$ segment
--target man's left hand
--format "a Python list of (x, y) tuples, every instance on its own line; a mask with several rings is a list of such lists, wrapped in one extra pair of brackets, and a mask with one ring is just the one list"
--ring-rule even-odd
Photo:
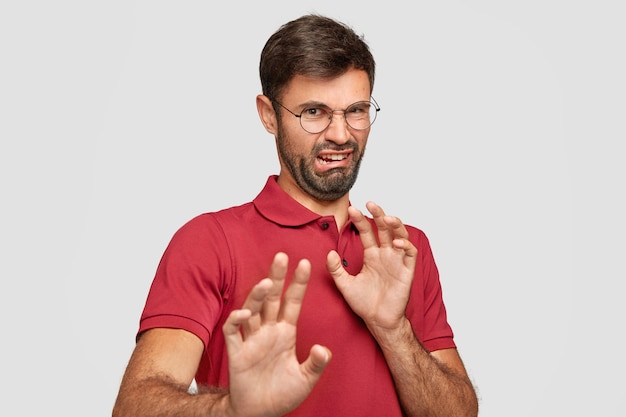
[(357, 209), (352, 206), (348, 208), (350, 218), (359, 231), (364, 248), (364, 262), (361, 271), (355, 276), (348, 273), (342, 265), (340, 255), (334, 250), (327, 255), (327, 268), (343, 296), (354, 312), (360, 316), (373, 334), (381, 331), (398, 330), (404, 320), (417, 258), (417, 249), (409, 240), (409, 235), (403, 223), (396, 217), (386, 215), (381, 207), (369, 201), (366, 205), (376, 225), (375, 229), (368, 219)]

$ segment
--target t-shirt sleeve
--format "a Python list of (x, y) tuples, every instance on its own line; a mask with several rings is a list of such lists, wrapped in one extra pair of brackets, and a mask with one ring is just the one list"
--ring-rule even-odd
[(439, 274), (427, 236), (420, 229), (409, 228), (411, 241), (418, 248), (418, 257), (412, 291), (407, 310), (407, 315), (411, 322), (418, 338), (422, 344), (428, 351), (432, 351), (450, 348), (456, 348), (452, 329), (448, 322), (446, 310), (443, 298)]
[(174, 234), (161, 259), (154, 277), (140, 321), (137, 338), (145, 331), (154, 328), (173, 328), (186, 330), (196, 335), (204, 342), (205, 348), (219, 320), (229, 287), (230, 268), (230, 253), (224, 233), (215, 218), (209, 214), (203, 214), (193, 219), (184, 225)]

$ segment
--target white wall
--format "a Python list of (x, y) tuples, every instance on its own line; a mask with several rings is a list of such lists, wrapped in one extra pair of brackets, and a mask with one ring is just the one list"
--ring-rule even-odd
[(0, 311), (3, 394), (0, 408), (13, 415), (109, 415), (133, 342), (140, 314), (156, 265), (173, 231), (194, 215), (251, 200), (277, 166), (272, 138), (260, 127), (253, 99), (260, 90), (257, 72), (259, 52), (268, 36), (284, 22), (313, 10), (346, 21), (365, 35), (377, 59), (378, 73), (374, 96), (383, 108), (371, 134), (368, 152), (352, 200), (361, 208), (369, 198), (429, 235), (442, 276), (445, 297), (459, 347), (481, 396), (482, 416), (625, 415), (622, 376), (625, 372), (622, 289), (625, 222), (623, 145), (626, 98), (623, 12), (620, 1), (434, 2), (385, 1), (357, 7), (354, 2), (210, 2), (118, 1), (4, 2), (0, 7), (0, 180), (2, 199), (0, 222)]

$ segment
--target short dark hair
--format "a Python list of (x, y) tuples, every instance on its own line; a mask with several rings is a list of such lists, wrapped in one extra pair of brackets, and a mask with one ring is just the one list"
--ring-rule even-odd
[(259, 68), (260, 77), (263, 94), (273, 100), (280, 99), (284, 88), (295, 75), (300, 75), (323, 78), (329, 78), (338, 76), (353, 68), (365, 71), (368, 75), (370, 83), (370, 93), (373, 89), (375, 74), (375, 61), (371, 52), (363, 37), (358, 35), (347, 25), (330, 18), (313, 14), (309, 14), (284, 24), (268, 39), (262, 51)]

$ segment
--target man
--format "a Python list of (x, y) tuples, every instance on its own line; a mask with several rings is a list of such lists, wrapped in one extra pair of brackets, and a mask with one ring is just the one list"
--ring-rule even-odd
[[(384, 213), (382, 208), (371, 201), (366, 205), (371, 219), (349, 204), (349, 191), (355, 182), (371, 126), (379, 109), (371, 95), (376, 65), (367, 45), (350, 28), (329, 18), (309, 14), (282, 26), (266, 43), (261, 56), (260, 71), (263, 93), (257, 97), (258, 114), (266, 130), (275, 136), (281, 170), (278, 176), (270, 176), (264, 189), (252, 202), (194, 218), (175, 233), (158, 267), (140, 323), (136, 347), (128, 365), (112, 415), (117, 416), (315, 416), (477, 416), (477, 399), (457, 350), (445, 312), (437, 270), (425, 234)], [(196, 393), (188, 389), (194, 380), (199, 385)]]

